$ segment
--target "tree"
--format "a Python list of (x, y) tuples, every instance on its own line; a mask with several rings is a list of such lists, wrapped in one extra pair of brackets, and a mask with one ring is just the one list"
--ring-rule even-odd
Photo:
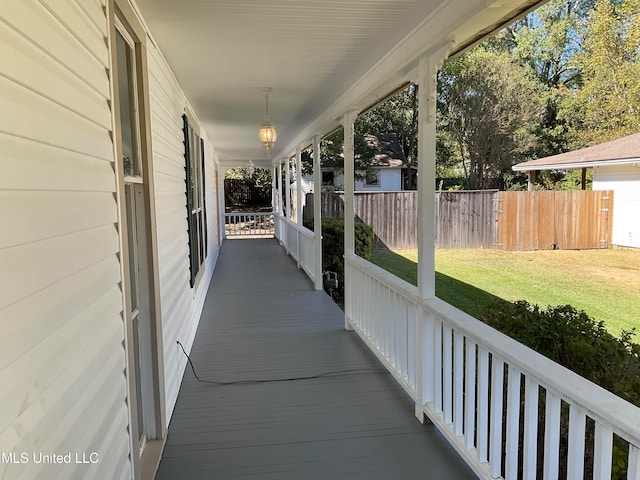
[(575, 55), (581, 50), (583, 20), (594, 7), (594, 0), (552, 0), (500, 32), (494, 43), (512, 53), (520, 64), (529, 66), (535, 75), (545, 101), (544, 113), (540, 124), (534, 132), (537, 140), (533, 155), (538, 158), (568, 151), (573, 147), (569, 126), (581, 115), (571, 106), (577, 88), (581, 86), (582, 72)]
[(445, 127), (449, 133), (457, 156), (460, 160), (467, 182), (467, 189), (481, 189), (490, 186), (491, 180), (498, 178), (516, 162), (524, 160), (536, 144), (532, 132), (540, 122), (544, 106), (543, 97), (538, 86), (529, 69), (521, 65), (507, 52), (500, 52), (480, 46), (465, 54), (448, 62), (439, 74), (439, 91), (438, 100), (439, 110), (445, 119)]
[(250, 167), (237, 167), (232, 169), (227, 170), (225, 174), (225, 179), (240, 179), (254, 183), (256, 187), (265, 188), (271, 188), (272, 182), (271, 172), (267, 169)]
[[(365, 134), (394, 133), (399, 136), (406, 159), (406, 164), (409, 169), (417, 164), (418, 109), (418, 86), (412, 84), (358, 117), (355, 126), (356, 146), (355, 144), (356, 157), (365, 158), (370, 154), (364, 140)], [(411, 175), (406, 175), (404, 189), (414, 188), (411, 184)]]
[[(355, 167), (356, 171), (365, 171), (369, 166), (368, 162), (376, 152), (365, 140), (366, 134), (393, 133), (397, 134), (402, 144), (403, 151), (407, 160), (407, 166), (410, 167), (417, 164), (417, 136), (418, 122), (417, 99), (417, 85), (409, 86), (360, 115), (356, 120), (354, 127), (354, 145)], [(343, 170), (343, 150), (344, 131), (340, 129), (323, 139), (321, 143), (321, 163), (323, 167), (332, 167), (338, 170)], [(312, 151), (302, 153), (303, 173), (312, 173)], [(404, 188), (413, 188), (410, 184), (411, 176), (406, 175)]]
[(584, 118), (574, 124), (574, 133), (582, 145), (589, 145), (614, 139), (640, 131), (640, 19), (640, 0), (597, 0), (594, 11), (585, 23), (584, 39), (581, 52), (576, 56), (583, 73), (583, 85), (576, 95), (574, 107), (583, 113)]

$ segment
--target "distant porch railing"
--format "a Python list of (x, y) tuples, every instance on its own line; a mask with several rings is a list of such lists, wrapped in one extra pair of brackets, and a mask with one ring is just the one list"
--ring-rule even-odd
[[(528, 479), (586, 478), (611, 480), (613, 460), (621, 455), (628, 460), (626, 479), (640, 480), (640, 410), (636, 407), (439, 299), (420, 300), (417, 288), (354, 254), (345, 257), (346, 283), (346, 312), (349, 323), (415, 402), (417, 415), (425, 414), (439, 429), (480, 478)], [(623, 451), (613, 445), (616, 436), (623, 440)]]
[(274, 212), (249, 212), (247, 213), (224, 213), (225, 223), (225, 236), (228, 238), (246, 238), (250, 237), (255, 238), (266, 238), (274, 236)]
[(297, 262), (299, 267), (303, 269), (311, 279), (315, 282), (315, 253), (314, 249), (315, 241), (315, 233), (283, 216), (276, 215), (276, 236), (285, 248), (288, 254), (292, 256)]

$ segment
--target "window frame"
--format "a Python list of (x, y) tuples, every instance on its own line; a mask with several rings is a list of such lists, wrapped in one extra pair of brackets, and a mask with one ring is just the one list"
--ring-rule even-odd
[(195, 289), (201, 277), (208, 253), (208, 243), (207, 232), (205, 182), (205, 164), (204, 143), (194, 122), (190, 120), (186, 112), (183, 116), (183, 126), (185, 158), (185, 190), (187, 214), (187, 227), (189, 254), (190, 286)]
[(370, 186), (379, 186), (380, 184), (380, 171), (376, 169), (371, 169), (366, 171), (365, 176), (365, 185)]
[[(326, 170), (321, 172), (321, 182), (322, 186), (331, 186), (335, 185), (335, 172), (332, 170)], [(330, 181), (324, 179), (329, 176), (331, 177)]]

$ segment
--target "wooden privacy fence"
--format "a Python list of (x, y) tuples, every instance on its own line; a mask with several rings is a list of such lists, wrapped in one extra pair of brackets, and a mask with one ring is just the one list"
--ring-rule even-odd
[[(549, 191), (527, 192), (499, 192), (495, 190), (479, 191), (456, 191), (436, 193), (436, 248), (488, 248), (495, 247), (507, 250), (564, 249), (583, 249), (608, 248), (611, 244), (611, 234), (613, 199), (613, 191)], [(400, 192), (356, 192), (354, 200), (355, 213), (360, 220), (372, 226), (375, 238), (375, 248), (406, 249), (417, 249), (417, 191), (404, 191)], [(322, 217), (344, 217), (344, 206), (342, 193), (322, 192)], [(303, 215), (305, 220), (313, 218), (313, 194), (307, 194)]]
[(613, 202), (613, 191), (536, 191), (532, 192), (497, 192), (497, 237), (496, 246), (505, 250), (574, 249), (586, 249), (609, 248), (611, 244), (611, 237)]
[[(496, 238), (495, 225), (495, 196), (497, 191), (487, 190), (485, 191), (461, 191), (436, 193), (436, 247), (441, 248), (471, 248), (492, 246)], [(360, 220), (372, 226), (375, 239), (375, 248), (406, 249), (417, 249), (417, 191), (403, 191), (401, 192), (356, 192), (354, 200), (355, 213)], [(344, 214), (343, 193), (322, 192), (322, 216), (343, 218)], [(313, 194), (307, 194), (304, 215), (305, 220), (313, 218)]]

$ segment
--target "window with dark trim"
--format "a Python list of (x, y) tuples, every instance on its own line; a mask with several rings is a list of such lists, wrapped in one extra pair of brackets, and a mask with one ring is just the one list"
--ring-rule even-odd
[(322, 185), (330, 186), (334, 184), (334, 172), (332, 171), (323, 171), (322, 174)]
[(187, 115), (183, 115), (184, 129), (185, 160), (186, 178), (186, 195), (190, 265), (190, 286), (194, 287), (200, 269), (204, 263), (207, 253), (207, 231), (205, 201), (205, 186), (204, 173), (205, 169), (204, 148), (204, 142), (190, 124)]
[(367, 170), (365, 178), (365, 181), (366, 185), (379, 185), (379, 171), (375, 170)]

